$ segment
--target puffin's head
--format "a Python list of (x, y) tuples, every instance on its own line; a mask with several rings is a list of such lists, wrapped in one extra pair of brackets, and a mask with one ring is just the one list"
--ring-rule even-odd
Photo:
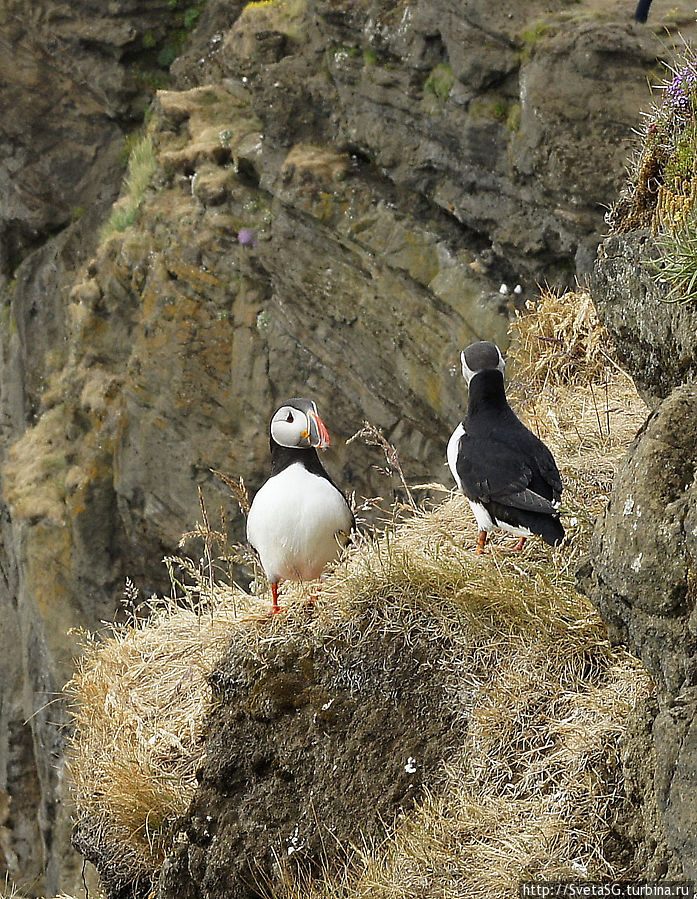
[(463, 376), (468, 384), (475, 375), (486, 370), (497, 370), (505, 375), (505, 362), (496, 344), (488, 341), (480, 341), (469, 345), (461, 354), (461, 359)]
[(278, 409), (273, 415), (270, 426), (271, 438), (278, 444), (287, 448), (300, 449), (312, 447), (324, 449), (330, 445), (330, 439), (327, 430), (318, 413), (316, 403), (308, 399), (294, 398), (289, 400)]

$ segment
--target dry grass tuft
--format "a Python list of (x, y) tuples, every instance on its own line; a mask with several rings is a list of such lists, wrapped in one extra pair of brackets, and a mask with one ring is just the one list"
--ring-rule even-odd
[(354, 847), (351, 864), (307, 886), (288, 880), (277, 899), (423, 899), (515, 896), (519, 878), (628, 879), (635, 875), (631, 851), (622, 851), (622, 821), (632, 814), (624, 799), (619, 743), (629, 711), (650, 689), (648, 677), (637, 661), (609, 644), (595, 611), (575, 590), (575, 571), (587, 547), (591, 523), (607, 498), (616, 466), (647, 412), (628, 378), (621, 372), (586, 294), (577, 292), (558, 297), (546, 292), (533, 310), (513, 326), (518, 348), (511, 353), (523, 415), (555, 451), (567, 486), (564, 515), (571, 543), (556, 551), (533, 539), (522, 554), (473, 555), (476, 527), (465, 499), (444, 489), (445, 500), (355, 544), (322, 586), (313, 617), (299, 610), (308, 588), (289, 584), (284, 599), (289, 611), (272, 619), (263, 617), (269, 602), (212, 581), (210, 560), (200, 570), (188, 563), (188, 605), (164, 601), (154, 604), (149, 621), (116, 628), (104, 641), (87, 640), (84, 659), (68, 689), (76, 707), (72, 767), (80, 825), (135, 876), (155, 875), (174, 838), (176, 818), (187, 809), (204, 749), (201, 732), (212, 700), (206, 678), (230, 641), (283, 641), (298, 633), (317, 638), (342, 628), (359, 637), (357, 622), (430, 636), (448, 650), (440, 662), (448, 675), (448, 695), (467, 727), (468, 737), (423, 804), (402, 819), (382, 845)]
[(256, 616), (263, 608), (258, 600), (240, 593), (230, 595), (221, 589), (214, 606), (187, 609), (172, 601), (153, 602), (148, 619), (134, 620), (130, 625), (112, 626), (110, 636), (102, 641), (84, 634), (84, 655), (65, 690), (73, 703), (74, 731), (71, 770), (74, 797), (79, 809), (81, 826), (95, 837), (96, 845), (119, 847), (121, 866), (142, 877), (160, 865), (172, 845), (174, 821), (185, 811), (195, 789), (195, 773), (203, 755), (202, 730), (212, 701), (206, 678), (228, 645), (234, 631), (253, 609)]
[(617, 368), (617, 363), (609, 334), (599, 321), (590, 294), (582, 289), (558, 294), (546, 287), (537, 302), (528, 302), (526, 313), (518, 316), (511, 329), (515, 340), (514, 361), (516, 376), (531, 387), (544, 388), (557, 385), (585, 383), (604, 380), (608, 367)]
[(632, 439), (647, 417), (648, 409), (638, 394), (631, 379), (620, 367), (609, 335), (598, 321), (590, 296), (586, 291), (579, 290), (558, 296), (544, 290), (538, 303), (512, 324), (513, 347), (511, 357), (514, 380), (509, 391), (521, 417), (550, 447), (560, 466), (565, 485), (562, 515), (577, 546), (586, 542), (577, 529), (587, 532), (607, 501), (617, 465)]

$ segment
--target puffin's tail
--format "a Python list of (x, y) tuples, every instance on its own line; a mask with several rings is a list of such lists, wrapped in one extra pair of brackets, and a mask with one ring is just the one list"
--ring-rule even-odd
[(533, 532), (538, 534), (547, 544), (554, 546), (560, 546), (565, 537), (565, 531), (558, 517), (546, 516), (539, 516), (543, 521), (540, 522), (540, 530), (530, 527)]
[(494, 520), (504, 521), (511, 525), (527, 528), (534, 534), (541, 537), (548, 545), (559, 546), (565, 538), (565, 532), (558, 515), (555, 515), (529, 511), (511, 507), (491, 500), (487, 507)]

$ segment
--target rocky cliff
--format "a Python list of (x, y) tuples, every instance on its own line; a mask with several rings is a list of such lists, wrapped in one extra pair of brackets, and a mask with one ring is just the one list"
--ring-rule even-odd
[[(461, 405), (456, 353), (472, 336), (504, 340), (513, 303), (498, 286), (570, 279), (589, 269), (601, 230), (603, 207), (615, 193), (646, 86), (666, 47), (651, 31), (630, 26), (625, 4), (542, 2), (519, 4), (275, 0), (253, 4), (120, 1), (110, 4), (2, 1), (0, 12), (3, 170), (0, 176), (1, 367), (3, 520), (2, 634), (0, 638), (0, 844), (9, 875), (54, 892), (77, 881), (63, 777), (63, 713), (55, 695), (71, 672), (75, 646), (68, 630), (112, 617), (127, 574), (147, 591), (164, 587), (161, 559), (198, 517), (196, 486), (203, 485), (215, 504), (229, 502), (210, 474), (211, 467), (241, 474), (255, 487), (263, 475), (268, 411), (288, 394), (312, 393), (337, 438), (347, 437), (368, 417), (398, 444), (411, 478), (441, 477), (445, 441)], [(329, 465), (348, 488), (375, 489), (369, 450), (335, 454)], [(690, 34), (693, 7), (684, 1), (672, 21), (654, 20)], [(121, 201), (111, 209), (131, 157)]]
[(647, 703), (638, 714), (626, 745), (627, 766), (641, 793), (651, 845), (668, 847), (670, 858), (657, 873), (697, 876), (696, 814), (694, 786), (697, 775), (697, 734), (695, 595), (697, 560), (695, 504), (695, 435), (697, 431), (697, 389), (694, 384), (696, 343), (694, 306), (690, 303), (676, 306), (666, 302), (667, 285), (657, 281), (655, 266), (656, 246), (646, 230), (609, 237), (601, 247), (594, 277), (594, 294), (599, 313), (614, 334), (626, 364), (655, 411), (636, 438), (616, 478), (609, 505), (597, 523), (591, 545), (590, 561), (581, 571), (581, 583), (609, 625), (611, 636), (631, 649), (650, 670), (658, 685), (657, 699)]

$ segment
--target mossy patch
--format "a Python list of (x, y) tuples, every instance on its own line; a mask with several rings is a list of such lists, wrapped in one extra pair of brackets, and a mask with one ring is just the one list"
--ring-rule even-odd
[(235, 31), (242, 32), (252, 28), (255, 32), (269, 30), (279, 32), (292, 40), (300, 40), (303, 35), (302, 25), (307, 9), (307, 0), (255, 0), (244, 7), (234, 27)]
[(447, 63), (440, 63), (433, 68), (426, 80), (424, 84), (424, 90), (432, 95), (442, 102), (446, 101), (450, 96), (455, 81), (455, 77), (451, 66)]

